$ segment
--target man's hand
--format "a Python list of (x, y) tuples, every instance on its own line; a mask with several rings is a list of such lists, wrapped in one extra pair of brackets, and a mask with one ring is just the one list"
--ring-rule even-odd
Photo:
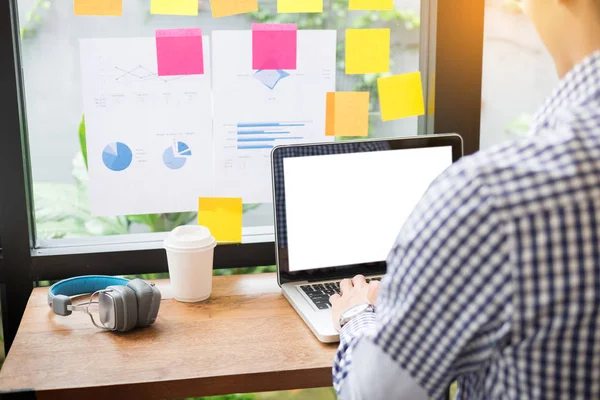
[(334, 326), (339, 330), (340, 329), (339, 322), (340, 315), (352, 306), (366, 302), (374, 305), (378, 293), (380, 282), (378, 281), (372, 281), (368, 283), (363, 275), (358, 275), (351, 279), (343, 279), (340, 284), (340, 289), (341, 295), (335, 294), (329, 298), (332, 306), (332, 314)]

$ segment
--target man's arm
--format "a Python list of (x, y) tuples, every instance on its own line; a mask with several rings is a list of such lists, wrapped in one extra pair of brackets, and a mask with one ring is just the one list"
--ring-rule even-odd
[[(512, 295), (510, 283), (511, 277), (505, 224), (501, 219), (493, 197), (486, 189), (479, 177), (470, 175), (461, 164), (456, 164), (435, 182), (405, 224), (388, 259), (388, 272), (383, 280), (377, 298), (375, 314), (361, 314), (342, 328), (340, 346), (334, 362), (334, 387), (342, 399), (403, 398), (414, 399), (414, 393), (443, 399), (448, 386), (457, 376), (477, 370), (487, 363), (496, 346), (510, 329), (509, 309)], [(359, 297), (360, 284), (342, 291), (342, 298), (332, 298), (333, 314), (338, 314), (350, 305), (344, 296)]]
[[(354, 318), (343, 327), (340, 333), (340, 348), (337, 354), (340, 358), (336, 357), (334, 365), (334, 386), (341, 400), (366, 400), (393, 399), (428, 400), (427, 394), (410, 375), (409, 373), (403, 370), (377, 346), (368, 337), (368, 331), (375, 327), (375, 313), (367, 312)], [(342, 360), (347, 361), (353, 358), (361, 361), (350, 368), (345, 368), (341, 364)]]

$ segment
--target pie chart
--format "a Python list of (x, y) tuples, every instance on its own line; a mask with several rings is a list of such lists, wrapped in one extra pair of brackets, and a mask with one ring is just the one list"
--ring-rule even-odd
[(107, 168), (113, 171), (122, 171), (129, 167), (132, 161), (132, 152), (130, 148), (125, 144), (121, 142), (115, 142), (107, 145), (104, 149), (102, 153), (102, 158), (103, 162)]
[(166, 167), (170, 169), (180, 169), (186, 164), (187, 158), (191, 156), (192, 154), (191, 150), (187, 144), (181, 141), (177, 141), (174, 146), (167, 148), (163, 153), (163, 161)]

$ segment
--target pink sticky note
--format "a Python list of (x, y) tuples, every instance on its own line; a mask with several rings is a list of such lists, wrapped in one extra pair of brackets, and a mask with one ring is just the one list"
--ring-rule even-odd
[(185, 75), (204, 74), (203, 50), (202, 33), (201, 29), (196, 28), (192, 29), (180, 29), (156, 30), (156, 40), (158, 71), (159, 76)]
[(252, 24), (252, 31), (253, 69), (262, 70), (275, 70), (282, 69), (295, 70), (297, 63), (297, 24)]

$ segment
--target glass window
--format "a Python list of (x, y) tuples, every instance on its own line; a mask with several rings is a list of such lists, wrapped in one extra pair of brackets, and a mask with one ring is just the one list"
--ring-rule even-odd
[(505, 141), (527, 136), (534, 114), (558, 82), (553, 62), (538, 36), (533, 26), (515, 1), (499, 0), (487, 0), (485, 14), (481, 130), (481, 149), (486, 148)]
[[(381, 123), (376, 86), (377, 75), (348, 75), (344, 74), (345, 28), (391, 28), (391, 61), (390, 72), (394, 74), (419, 70), (420, 42), (420, 0), (396, 0), (394, 11), (348, 11), (348, 0), (325, 0), (325, 12), (317, 14), (277, 14), (275, 0), (260, 0), (258, 12), (216, 19), (212, 18), (209, 0), (198, 0), (199, 17), (155, 15), (150, 14), (150, 0), (127, 0), (123, 2), (123, 15), (119, 17), (83, 17), (74, 15), (73, 2), (48, 0), (18, 0), (26, 106), (34, 195), (37, 240), (131, 234), (168, 231), (179, 225), (196, 223), (196, 213), (193, 208), (168, 210), (157, 214), (140, 214), (93, 216), (90, 207), (90, 179), (88, 175), (89, 159), (100, 155), (86, 153), (90, 139), (87, 135), (84, 110), (86, 92), (82, 86), (82, 68), (80, 39), (134, 38), (139, 37), (153, 38), (157, 29), (168, 29), (201, 27), (204, 35), (210, 36), (217, 30), (249, 30), (252, 23), (297, 23), (299, 29), (337, 30), (336, 91), (370, 91), (370, 137), (406, 136), (418, 133), (417, 118)], [(272, 206), (268, 203), (244, 203), (243, 228), (263, 227), (272, 233)], [(135, 80), (153, 79), (157, 73), (142, 66), (139, 70), (124, 67), (123, 76)], [(126, 124), (144, 124), (143, 120), (131, 121)], [(160, 196), (172, 195), (157, 188)], [(142, 204), (148, 199), (140, 198), (138, 203)]]

